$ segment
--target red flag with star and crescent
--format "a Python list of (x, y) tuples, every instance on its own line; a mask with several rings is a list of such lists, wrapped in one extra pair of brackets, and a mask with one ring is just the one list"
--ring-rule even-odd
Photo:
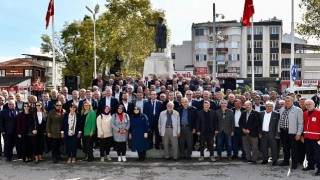
[(46, 28), (47, 30), (50, 20), (51, 16), (55, 15), (54, 14), (54, 0), (50, 0), (48, 7), (47, 13), (46, 16)]
[(250, 26), (250, 18), (253, 16), (254, 12), (253, 0), (245, 0), (245, 4), (244, 8), (243, 15), (242, 23), (246, 25), (246, 26)]

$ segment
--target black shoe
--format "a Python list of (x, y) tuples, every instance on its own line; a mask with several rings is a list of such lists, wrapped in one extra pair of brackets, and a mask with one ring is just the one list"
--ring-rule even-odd
[(248, 163), (251, 163), (253, 161), (251, 160), (247, 160)]
[(291, 167), (291, 169), (297, 169), (298, 167), (298, 165), (296, 164), (292, 164)]
[(284, 161), (280, 163), (279, 166), (288, 166), (289, 164), (290, 163)]
[(156, 148), (156, 150), (160, 150), (160, 147), (158, 146), (154, 148)]
[(192, 160), (191, 159), (191, 157), (186, 157), (185, 159), (188, 161)]
[(315, 174), (315, 176), (320, 176), (320, 170), (318, 170)]
[(260, 163), (263, 164), (268, 164), (268, 161), (266, 160), (264, 160)]
[(90, 158), (89, 157), (88, 162), (90, 162), (94, 161), (94, 158)]
[(166, 158), (166, 161), (170, 161), (172, 159), (170, 158)]
[(256, 161), (252, 161), (252, 164), (257, 164), (257, 162)]
[(310, 166), (308, 166), (302, 169), (302, 171), (304, 171), (315, 170), (315, 168)]
[(274, 161), (272, 164), (272, 166), (277, 166), (277, 164), (278, 166), (277, 161)]
[(173, 159), (174, 162), (178, 162), (180, 160), (178, 159)]
[(233, 156), (230, 158), (234, 159), (238, 159), (238, 156)]
[(12, 160), (12, 158), (8, 158), (7, 157), (6, 162), (11, 162)]
[(185, 160), (187, 158), (185, 157), (180, 157), (181, 160)]

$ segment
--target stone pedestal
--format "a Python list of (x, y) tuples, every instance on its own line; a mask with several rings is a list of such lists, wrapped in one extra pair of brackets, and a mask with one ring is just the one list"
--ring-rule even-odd
[(168, 77), (172, 78), (172, 76), (174, 72), (173, 64), (173, 60), (170, 57), (166, 56), (166, 53), (152, 53), (151, 56), (146, 59), (144, 63), (144, 69), (143, 76), (149, 76), (150, 81), (151, 80), (153, 75), (156, 74), (157, 74), (159, 78), (163, 78)]

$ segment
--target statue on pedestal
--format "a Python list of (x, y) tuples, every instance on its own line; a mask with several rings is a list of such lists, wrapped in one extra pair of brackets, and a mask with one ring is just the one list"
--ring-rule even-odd
[(164, 18), (160, 17), (158, 19), (158, 24), (150, 24), (149, 22), (145, 21), (145, 24), (149, 26), (155, 27), (155, 33), (154, 42), (156, 47), (156, 51), (154, 52), (164, 52), (164, 50), (166, 47), (167, 33), (167, 29), (165, 25), (163, 23), (163, 19)]

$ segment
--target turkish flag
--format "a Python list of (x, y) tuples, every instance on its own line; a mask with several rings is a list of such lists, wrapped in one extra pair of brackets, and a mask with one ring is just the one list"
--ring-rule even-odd
[(245, 0), (245, 4), (244, 8), (243, 15), (242, 23), (246, 25), (246, 26), (250, 26), (250, 18), (253, 16), (254, 12), (253, 0)]
[(47, 30), (50, 20), (51, 16), (55, 15), (54, 14), (54, 0), (50, 0), (48, 7), (47, 13), (46, 16), (46, 28)]

